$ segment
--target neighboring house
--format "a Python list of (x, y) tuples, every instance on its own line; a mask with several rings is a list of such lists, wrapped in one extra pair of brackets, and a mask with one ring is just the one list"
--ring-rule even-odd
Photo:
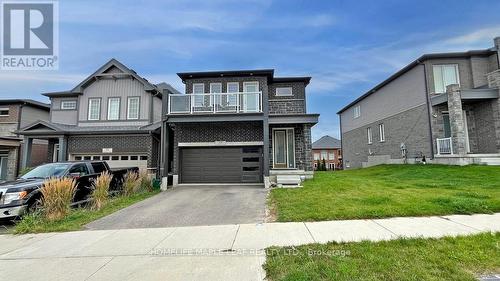
[(169, 145), (164, 151), (164, 175), (173, 174), (173, 184), (186, 183), (265, 183), (267, 187), (271, 182), (275, 182), (277, 175), (291, 175), (309, 177), (313, 177), (313, 170), (311, 146), (311, 127), (318, 122), (319, 114), (306, 114), (306, 87), (309, 83), (311, 77), (274, 77), (274, 69), (264, 70), (223, 71), (178, 73), (185, 86), (185, 94), (169, 95), (168, 100), (164, 100), (167, 113), (164, 123), (164, 143)]
[[(159, 165), (159, 153), (161, 149), (160, 135), (162, 112), (162, 97), (167, 93), (178, 93), (166, 83), (154, 85), (115, 59), (112, 59), (75, 87), (68, 91), (47, 93), (43, 94), (51, 99), (50, 121), (38, 121), (24, 127), (19, 132), (24, 138), (24, 144), (27, 150), (32, 150), (33, 139), (43, 139), (49, 141), (49, 151), (47, 155), (47, 161), (52, 162), (71, 160), (104, 160), (113, 168), (137, 166), (143, 169), (147, 169), (152, 173), (156, 171)], [(33, 166), (33, 161), (28, 157), (23, 157), (23, 166)]]
[(321, 164), (323, 160), (325, 161), (326, 169), (331, 170), (342, 169), (341, 141), (337, 139), (327, 135), (322, 137), (318, 140), (312, 143), (312, 148), (314, 164), (314, 168), (318, 170), (318, 160)]
[[(19, 160), (22, 153), (19, 148), (22, 140), (16, 133), (20, 128), (37, 120), (48, 120), (50, 105), (36, 101), (27, 99), (4, 99), (0, 101), (0, 181), (5, 180), (13, 180), (17, 176), (19, 169)], [(47, 150), (47, 142), (39, 141), (34, 143), (31, 152), (31, 157), (37, 165), (45, 162)]]
[(499, 98), (500, 76), (499, 62), (500, 38), (494, 38), (494, 48), (456, 53), (427, 54), (414, 61), (339, 111), (341, 127), (344, 168), (352, 168), (384, 163), (400, 163), (418, 161), (424, 156), (433, 163), (461, 164), (478, 163), (500, 163), (500, 102)]

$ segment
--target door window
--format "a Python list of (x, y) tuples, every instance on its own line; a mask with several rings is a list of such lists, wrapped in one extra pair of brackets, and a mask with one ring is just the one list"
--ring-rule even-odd
[(243, 108), (245, 112), (258, 112), (259, 110), (260, 97), (259, 94), (259, 83), (257, 82), (244, 82), (244, 95), (243, 93), (244, 101)]
[(70, 167), (69, 174), (73, 174), (77, 173), (81, 176), (84, 176), (89, 174), (88, 168), (87, 168), (86, 164), (76, 164), (76, 165), (71, 168)]
[(5, 180), (7, 176), (7, 162), (8, 158), (6, 157), (0, 157), (0, 180)]
[(274, 158), (273, 159), (275, 168), (295, 168), (295, 153), (294, 130), (292, 129), (282, 129), (278, 130), (274, 130), (273, 143)]

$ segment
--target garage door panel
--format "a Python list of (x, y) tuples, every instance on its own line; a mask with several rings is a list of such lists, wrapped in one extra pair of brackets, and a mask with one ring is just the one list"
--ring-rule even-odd
[(245, 148), (241, 147), (233, 147), (229, 148), (218, 147), (214, 148), (183, 148), (180, 152), (181, 161), (180, 179), (181, 183), (227, 183), (262, 182), (262, 149), (258, 147)]

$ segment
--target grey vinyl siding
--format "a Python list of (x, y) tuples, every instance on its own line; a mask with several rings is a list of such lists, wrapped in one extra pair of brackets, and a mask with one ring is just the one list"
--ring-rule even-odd
[(22, 108), (20, 124), (20, 128), (22, 128), (39, 120), (49, 121), (50, 117), (50, 115), (48, 111), (33, 107), (28, 105), (24, 105)]
[[(135, 79), (127, 78), (125, 79), (107, 79), (97, 80), (84, 89), (83, 95), (79, 96), (79, 105), (78, 121), (87, 121), (88, 117), (88, 100), (91, 98), (101, 98), (100, 121), (107, 121), (107, 114), (108, 98), (113, 97), (121, 97), (120, 106), (120, 120), (127, 121), (127, 98), (136, 96), (140, 97), (139, 120), (149, 120), (149, 107), (151, 96), (151, 94), (145, 91), (143, 85)], [(138, 120), (132, 120), (129, 122), (135, 122)]]
[[(341, 113), (342, 134), (358, 128), (362, 127), (375, 121), (384, 119), (400, 113), (409, 109), (417, 107), (426, 104), (426, 94), (424, 69), (424, 65), (418, 65), (393, 81), (380, 89), (375, 93), (362, 100), (345, 111)], [(354, 119), (354, 108), (360, 104), (361, 113), (360, 117)]]
[(162, 113), (162, 101), (161, 99), (157, 97), (153, 97), (153, 122), (157, 122), (161, 121)]
[(77, 123), (77, 110), (52, 110), (51, 113), (51, 122), (63, 124), (72, 125), (76, 125)]

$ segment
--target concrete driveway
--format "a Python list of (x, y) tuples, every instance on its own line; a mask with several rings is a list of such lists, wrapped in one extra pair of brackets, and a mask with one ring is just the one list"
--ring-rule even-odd
[(111, 229), (150, 228), (187, 226), (214, 225), (250, 223), (262, 223), (265, 219), (265, 214), (267, 191), (261, 186), (217, 186), (197, 185), (195, 186), (182, 186), (171, 189), (86, 225), (88, 229), (102, 230)]

